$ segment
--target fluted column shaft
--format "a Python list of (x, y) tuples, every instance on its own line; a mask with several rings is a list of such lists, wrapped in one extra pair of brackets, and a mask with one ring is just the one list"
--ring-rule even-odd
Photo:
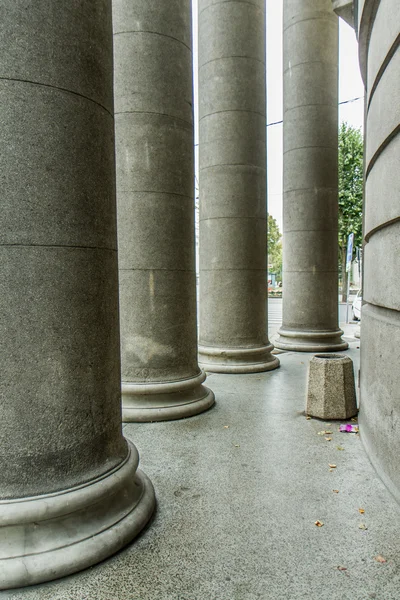
[(3, 0), (0, 10), (0, 103), (2, 107), (0, 166), (2, 176), (0, 248), (0, 362), (1, 366), (0, 389), (0, 589), (37, 583), (72, 573), (107, 557), (133, 538), (149, 519), (155, 503), (151, 483), (139, 471), (137, 450), (123, 438), (121, 425), (118, 303), (112, 79), (112, 33), (110, 1), (104, 0), (55, 4), (50, 0), (30, 4), (23, 0)]
[(199, 73), (200, 161), (200, 335), (199, 360), (206, 370), (232, 373), (264, 371), (276, 368), (280, 363), (272, 354), (267, 334), (266, 189), (266, 129), (265, 0), (256, 0), (252, 2), (199, 0)]
[(282, 349), (301, 351), (325, 351), (346, 349), (348, 344), (341, 339), (342, 332), (338, 325), (338, 18), (333, 11), (331, 0), (284, 0), (283, 7), (283, 215), (283, 320), (276, 346)]
[(192, 83), (191, 0), (155, 0), (113, 0), (114, 30), (116, 148), (122, 371), (123, 417), (125, 421), (148, 421), (174, 419), (194, 415), (210, 407), (214, 401), (213, 393), (201, 384), (206, 379), (197, 362), (197, 333), (194, 234), (194, 168)]

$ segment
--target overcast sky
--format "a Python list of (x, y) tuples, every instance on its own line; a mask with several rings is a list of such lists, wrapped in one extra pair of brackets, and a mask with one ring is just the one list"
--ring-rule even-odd
[[(340, 19), (339, 40), (339, 102), (361, 97), (358, 101), (339, 105), (339, 121), (346, 121), (355, 127), (362, 127), (363, 121), (363, 98), (364, 90), (358, 67), (358, 49), (354, 30)], [(282, 120), (282, 0), (267, 0), (267, 124)], [(268, 210), (277, 220), (282, 231), (282, 124), (278, 124), (267, 127), (268, 151)], [(195, 143), (198, 144), (197, 91), (197, 0), (193, 0), (193, 31), (195, 74)], [(196, 174), (198, 171), (198, 149), (196, 145)]]

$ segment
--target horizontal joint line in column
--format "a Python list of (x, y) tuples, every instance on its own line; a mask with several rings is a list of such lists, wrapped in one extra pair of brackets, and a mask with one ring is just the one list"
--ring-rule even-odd
[(91, 246), (69, 245), (53, 244), (37, 244), (31, 243), (33, 244), (11, 243), (0, 243), (0, 247), (22, 247), (29, 248), (34, 247), (49, 248), (72, 249), (99, 250), (106, 251), (115, 252), (118, 251), (114, 248), (103, 247)]
[(224, 56), (213, 59), (210, 60), (205, 63), (204, 63), (200, 65), (199, 63), (199, 71), (204, 67), (211, 63), (216, 62), (221, 60), (234, 59), (241, 59), (252, 60), (261, 63), (262, 65), (266, 65), (265, 60), (262, 60), (254, 57), (246, 56), (235, 55), (232, 55), (228, 56)]
[(315, 192), (315, 189), (319, 190), (330, 191), (336, 191), (336, 186), (335, 188), (323, 186), (315, 186), (317, 187), (298, 188), (288, 189), (283, 189), (283, 194), (287, 194), (299, 192)]
[(333, 20), (331, 16), (325, 13), (321, 13), (321, 15), (320, 16), (310, 17), (302, 19), (297, 20), (287, 26), (283, 28), (283, 33), (287, 31), (290, 28), (298, 24), (309, 21), (319, 20), (333, 23)]
[(317, 64), (332, 65), (336, 67), (337, 70), (338, 68), (338, 63), (336, 62), (331, 62), (319, 60), (311, 60), (309, 61), (304, 61), (291, 65), (286, 69), (283, 71), (283, 75), (284, 75), (288, 72), (300, 66), (308, 64)]
[(170, 195), (184, 198), (188, 199), (193, 200), (193, 195), (189, 195), (172, 192), (166, 191), (143, 190), (124, 190), (118, 189), (116, 194), (121, 193), (128, 193), (137, 194), (141, 193), (146, 194), (151, 194)]
[(206, 11), (210, 9), (212, 7), (227, 3), (236, 4), (247, 4), (256, 8), (259, 10), (261, 10), (259, 5), (253, 2), (251, 2), (247, 0), (222, 0), (219, 2), (215, 2), (207, 6), (206, 8), (199, 12), (199, 17)]
[(162, 272), (177, 272), (194, 273), (196, 272), (192, 269), (180, 269), (158, 268), (135, 268), (137, 267), (131, 268), (123, 268), (119, 267), (119, 271), (130, 272), (134, 272), (138, 271), (143, 272), (153, 272), (157, 271)]
[[(296, 110), (299, 108), (303, 108), (315, 106), (316, 107), (327, 107), (334, 108), (336, 111), (338, 107), (338, 104), (322, 103), (309, 103), (305, 104), (301, 104), (288, 108), (284, 108), (283, 113), (283, 115), (291, 111)], [(284, 123), (284, 118), (283, 121)]]
[(370, 160), (366, 169), (366, 173), (365, 178), (367, 179), (375, 164), (379, 157), (386, 148), (391, 142), (400, 132), (400, 123), (385, 139), (380, 145)]
[(338, 233), (338, 229), (327, 229), (329, 230), (321, 229), (295, 229), (285, 230), (284, 228), (283, 233), (297, 233), (295, 232), (314, 233), (333, 233), (337, 234)]
[(130, 31), (126, 31), (116, 32), (115, 31), (114, 36), (119, 35), (131, 34), (142, 33), (160, 36), (160, 37), (164, 37), (175, 41), (187, 48), (191, 53), (193, 49), (184, 42), (173, 36), (159, 32), (154, 31), (140, 30), (132, 30)]
[(365, 306), (371, 306), (379, 312), (379, 310), (386, 311), (390, 313), (394, 313), (397, 315), (395, 316), (400, 316), (400, 310), (382, 305), (376, 304), (375, 303), (371, 301), (365, 300)]
[(244, 109), (225, 109), (227, 110), (216, 111), (212, 113), (209, 113), (203, 116), (199, 119), (199, 122), (203, 121), (202, 120), (210, 117), (217, 114), (227, 113), (234, 112), (238, 112), (254, 114), (258, 115), (266, 119), (266, 113), (261, 113), (257, 111), (250, 110)]
[(239, 217), (231, 216), (227, 217), (223, 216), (219, 217), (207, 217), (203, 218), (201, 217), (199, 218), (199, 222), (213, 220), (224, 219), (222, 220), (232, 219), (241, 220), (245, 219), (252, 220), (257, 220), (266, 221), (266, 216), (262, 217), (246, 216), (237, 216)]
[(128, 111), (123, 111), (115, 112), (115, 117), (126, 114), (145, 114), (159, 116), (164, 116), (172, 120), (177, 120), (182, 122), (187, 125), (188, 125), (190, 129), (193, 125), (192, 121), (187, 121), (179, 117), (167, 114), (168, 113), (162, 113), (154, 111), (142, 111), (126, 110)]
[(40, 82), (15, 78), (0, 77), (0, 81), (8, 81), (13, 82), (24, 83), (55, 90), (70, 94), (81, 98), (93, 103), (104, 110), (113, 118), (114, 114), (103, 105), (95, 100), (77, 92), (69, 89), (56, 86)]
[(312, 274), (319, 273), (317, 274), (326, 273), (331, 273), (336, 274), (338, 273), (338, 269), (332, 270), (319, 269), (309, 268), (311, 269), (297, 270), (293, 270), (283, 269), (284, 274), (285, 273), (308, 273)]
[(370, 243), (369, 242), (374, 235), (384, 229), (400, 221), (400, 216), (394, 218), (379, 225), (372, 229), (367, 233), (366, 232), (365, 239), (366, 243)]
[(311, 145), (309, 146), (305, 146), (293, 148), (283, 151), (283, 155), (299, 150), (314, 149), (324, 149), (333, 150), (336, 154), (338, 150), (337, 147), (315, 145)]
[(400, 32), (394, 41), (378, 71), (373, 84), (371, 88), (368, 101), (367, 112), (368, 112), (374, 95), (381, 79), (397, 50), (400, 44)]
[(200, 172), (206, 170), (213, 168), (216, 168), (224, 166), (229, 167), (236, 167), (240, 166), (241, 167), (247, 167), (257, 169), (264, 171), (266, 170), (266, 167), (262, 167), (255, 165), (243, 163), (219, 163), (221, 164), (212, 165), (205, 167), (200, 167)]
[(250, 268), (236, 268), (224, 267), (222, 268), (218, 268), (210, 269), (200, 268), (200, 273), (203, 272), (225, 271), (241, 271), (260, 272), (265, 273), (267, 272), (267, 268), (252, 269)]

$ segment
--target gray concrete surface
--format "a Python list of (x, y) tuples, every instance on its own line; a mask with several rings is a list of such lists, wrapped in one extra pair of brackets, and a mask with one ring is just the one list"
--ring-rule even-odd
[(181, 0), (149, 2), (145, 0), (113, 0), (115, 105), (119, 266), (123, 421), (151, 421), (179, 418), (203, 412), (215, 402), (212, 392), (202, 384), (206, 378), (197, 364), (197, 339), (194, 228), (194, 176), (192, 90), (191, 0)]
[[(0, 281), (0, 443), (0, 588), (37, 582), (70, 573), (103, 559), (132, 539), (149, 518), (155, 501), (150, 484), (144, 485), (144, 477), (134, 479), (138, 461), (136, 450), (128, 460), (129, 450), (121, 428), (113, 118), (112, 113), (112, 36), (110, 3), (106, 0), (60, 4), (56, 12), (50, 0), (32, 4), (22, 0), (4, 0), (0, 10), (0, 91), (1, 117), (0, 140), (0, 170), (2, 179), (0, 249), (1, 274)], [(123, 515), (118, 502), (127, 510)], [(114, 499), (110, 509), (109, 495)]]
[(199, 165), (200, 211), (199, 239), (200, 255), (200, 322), (199, 362), (206, 370), (233, 373), (271, 370), (279, 365), (278, 359), (270, 354), (272, 349), (267, 337), (266, 243), (266, 139), (265, 0), (248, 2), (199, 0)]
[[(127, 424), (123, 431), (137, 442), (143, 466), (155, 484), (159, 506), (150, 528), (132, 545), (104, 563), (78, 575), (50, 584), (2, 595), (1, 600), (285, 600), (328, 598), (334, 600), (397, 600), (400, 583), (400, 509), (369, 463), (358, 435), (338, 433), (338, 423), (304, 419), (304, 410), (307, 369), (310, 354), (282, 353), (281, 369), (267, 373), (248, 375), (213, 374), (209, 377), (218, 398), (214, 410), (188, 420), (149, 424)], [(348, 355), (352, 357), (357, 371), (359, 351), (353, 340)], [(330, 443), (318, 432), (323, 430), (332, 431)], [(387, 562), (380, 565), (374, 558), (383, 555)], [(325, 524), (320, 529), (314, 525), (317, 519)], [(329, 464), (337, 464), (331, 472)]]
[(280, 349), (302, 351), (334, 351), (346, 349), (346, 344), (341, 338), (341, 331), (338, 326), (338, 271), (337, 240), (338, 218), (338, 18), (333, 11), (331, 0), (284, 0), (283, 7), (283, 247), (283, 323), (276, 345)]
[(400, 212), (399, 204), (400, 176), (398, 167), (400, 154), (400, 113), (399, 109), (400, 87), (399, 79), (400, 57), (399, 40), (400, 6), (396, 0), (389, 0), (381, 3), (367, 0), (359, 5), (359, 19), (360, 67), (367, 87), (366, 96), (366, 132), (364, 250), (364, 281), (362, 329), (361, 380), (361, 410), (360, 419), (365, 433), (364, 438), (370, 458), (396, 496), (400, 501), (400, 467), (398, 458), (400, 449), (400, 374), (399, 367), (400, 327)]

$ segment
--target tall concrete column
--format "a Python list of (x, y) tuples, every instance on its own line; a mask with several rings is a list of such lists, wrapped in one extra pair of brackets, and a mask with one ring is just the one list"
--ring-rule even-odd
[(338, 18), (333, 11), (331, 0), (283, 0), (283, 11), (283, 193), (283, 322), (276, 345), (280, 349), (309, 352), (345, 350), (349, 345), (342, 340), (338, 322)]
[(255, 0), (251, 2), (216, 0), (199, 0), (199, 73), (200, 153), (200, 340), (199, 355), (200, 363), (206, 370), (230, 373), (246, 373), (271, 370), (279, 366), (279, 360), (271, 354), (273, 347), (268, 341), (267, 330), (266, 193), (266, 127), (265, 0)]
[(123, 413), (123, 421), (159, 421), (192, 416), (209, 408), (214, 402), (214, 394), (203, 385), (205, 374), (197, 364), (197, 335), (194, 233), (194, 168), (192, 78), (191, 0), (113, 0), (117, 185)]
[(364, 256), (363, 304), (362, 308), (360, 386), (360, 435), (371, 461), (396, 498), (400, 501), (400, 381), (399, 358), (400, 336), (400, 150), (400, 3), (396, 0), (366, 0), (356, 3), (356, 26), (358, 34), (361, 73), (366, 87), (365, 146)]
[(138, 455), (135, 447), (124, 439), (121, 426), (118, 306), (112, 82), (112, 37), (110, 0), (94, 0), (66, 2), (13, 0), (3, 0), (0, 9), (0, 102), (1, 106), (0, 151), (1, 192), (0, 269), (0, 589), (24, 586), (64, 576), (101, 561), (133, 539), (150, 518), (155, 503), (151, 482), (138, 469)]

